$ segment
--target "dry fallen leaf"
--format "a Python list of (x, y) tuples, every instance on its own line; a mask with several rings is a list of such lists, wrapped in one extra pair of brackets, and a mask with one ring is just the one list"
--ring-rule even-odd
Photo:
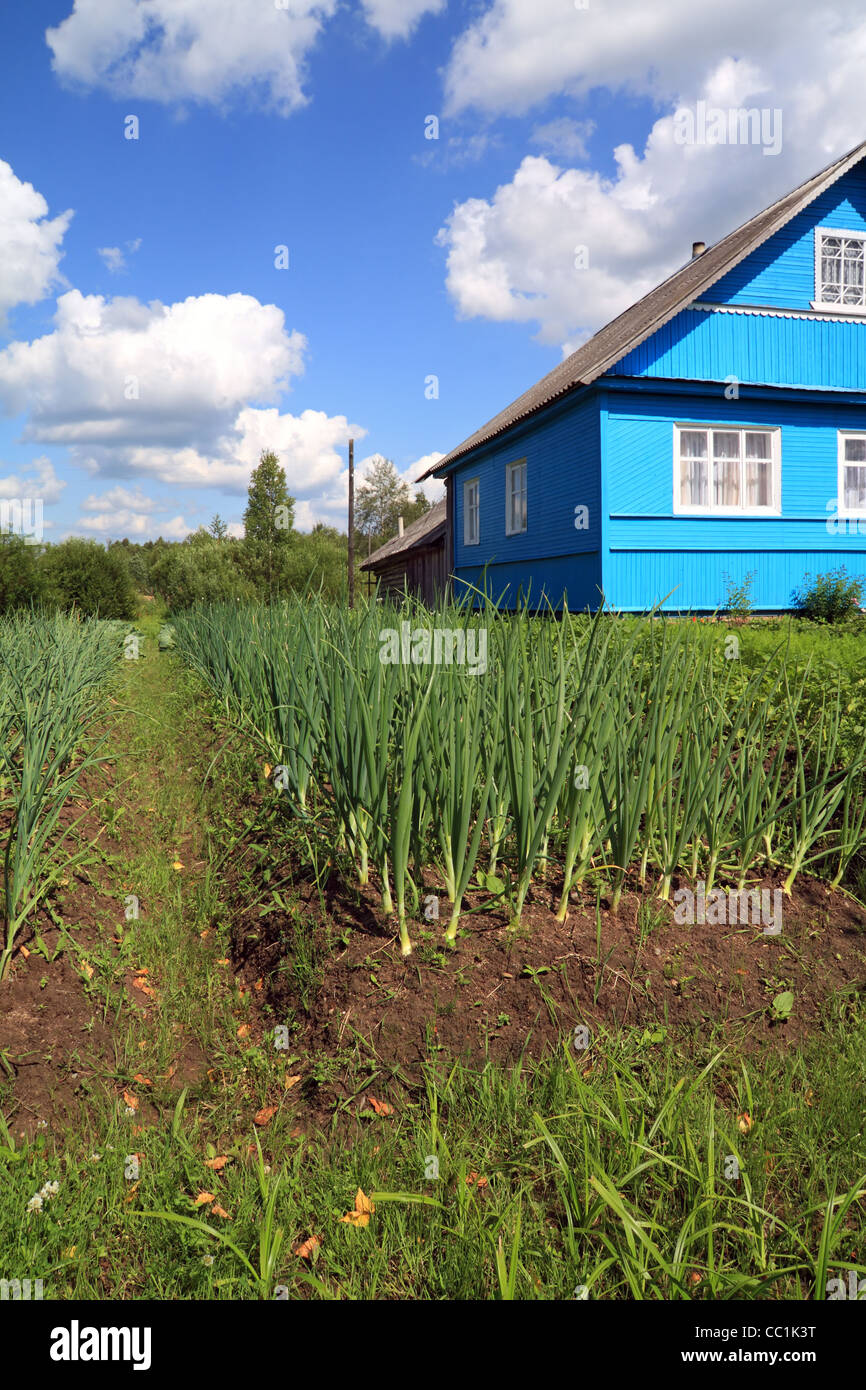
[(215, 1203), (211, 1208), (211, 1214), (221, 1217), (225, 1219), (229, 1219), (229, 1214), (219, 1205)]
[(467, 1175), (465, 1180), (467, 1185), (476, 1185), (479, 1189), (487, 1187), (489, 1182), (488, 1178), (482, 1175), (478, 1175), (474, 1170)]
[(315, 1250), (321, 1247), (322, 1242), (320, 1237), (314, 1235), (294, 1249), (294, 1256), (303, 1259), (310, 1259)]
[(210, 929), (206, 928), (199, 933), (200, 937), (203, 941), (206, 940), (210, 933)]
[(741, 1133), (748, 1134), (751, 1130), (753, 1126), (753, 1122), (748, 1112), (744, 1112), (741, 1116), (738, 1117), (738, 1126)]
[(289, 1089), (301, 1081), (301, 1075), (294, 1075), (290, 1076), (286, 1076), (284, 1080), (284, 1085), (285, 1089)]
[(254, 1117), (254, 1123), (260, 1127), (264, 1127), (268, 1125), (279, 1107), (275, 1106), (265, 1106), (260, 1109)]
[(264, 987), (264, 983), (263, 978), (260, 978), (255, 982), (254, 987), (256, 991), (261, 992)]
[(250, 1025), (246, 1024), (241, 1024), (237, 1030), (237, 1035), (238, 1039), (247, 1037), (251, 1032)]
[(392, 1115), (394, 1112), (392, 1106), (386, 1102), (379, 1100), (372, 1096), (368, 1096), (369, 1102), (377, 1115), (383, 1116)]
[(200, 1193), (199, 1193), (195, 1199), (195, 1206), (197, 1207), (215, 1202), (215, 1194), (205, 1191)]
[(140, 1073), (136, 1073), (133, 1078), (135, 1082), (144, 1085), (148, 1087), (152, 1087), (152, 1081)]
[(133, 1110), (137, 1110), (139, 1103), (138, 1097), (128, 1090), (124, 1090), (123, 1094), (123, 1098), (126, 1105)]
[(20, 948), (20, 953), (24, 959), (28, 959), (30, 952), (26, 947), (22, 945)]
[(178, 860), (175, 860), (172, 865), (172, 867), (177, 873), (183, 870), (184, 866), (182, 862)]
[(228, 958), (222, 958), (217, 961), (217, 964), (225, 966), (229, 966), (230, 962)]
[(227, 1156), (218, 1156), (205, 1161), (205, 1166), (217, 1172), (222, 1170), (226, 1164), (228, 1160)]
[(264, 775), (266, 779), (270, 777), (272, 771), (272, 767), (269, 763), (265, 762), (263, 766)]
[(356, 1194), (354, 1211), (348, 1213), (341, 1218), (341, 1222), (360, 1227), (366, 1227), (369, 1223), (370, 1216), (375, 1210), (374, 1204), (370, 1200), (363, 1192), (360, 1187)]
[(93, 978), (94, 972), (93, 968), (90, 964), (85, 961), (82, 962), (82, 967), (87, 976), (89, 980)]

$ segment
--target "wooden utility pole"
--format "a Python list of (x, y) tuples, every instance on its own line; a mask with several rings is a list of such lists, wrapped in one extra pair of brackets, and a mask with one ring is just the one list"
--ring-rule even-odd
[(349, 470), (348, 497), (348, 603), (350, 609), (354, 607), (354, 498), (354, 440), (350, 439), (348, 444)]

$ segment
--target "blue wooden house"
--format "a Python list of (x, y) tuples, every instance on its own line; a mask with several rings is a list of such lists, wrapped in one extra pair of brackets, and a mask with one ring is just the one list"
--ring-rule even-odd
[(482, 587), (508, 607), (528, 593), (532, 602), (595, 609), (603, 599), (617, 611), (645, 610), (664, 600), (668, 609), (713, 611), (724, 605), (728, 579), (737, 585), (752, 575), (751, 600), (758, 611), (784, 610), (802, 578), (841, 567), (866, 583), (866, 142), (710, 247), (695, 242), (691, 261), (618, 317), (429, 471), (446, 480), (448, 561), (458, 597), (466, 583)]

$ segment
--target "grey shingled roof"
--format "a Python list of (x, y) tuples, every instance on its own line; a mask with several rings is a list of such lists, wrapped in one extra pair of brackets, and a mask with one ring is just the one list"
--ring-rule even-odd
[(423, 475), (440, 475), (465, 454), (503, 432), (521, 420), (574, 389), (592, 383), (709, 288), (813, 201), (866, 155), (866, 142), (863, 142), (697, 256), (595, 334), (587, 342)]
[(360, 565), (361, 569), (373, 568), (378, 564), (422, 543), (430, 544), (435, 538), (435, 533), (440, 527), (444, 530), (446, 519), (446, 501), (444, 499), (432, 506), (429, 511), (405, 528), (403, 535), (395, 537), (380, 547)]

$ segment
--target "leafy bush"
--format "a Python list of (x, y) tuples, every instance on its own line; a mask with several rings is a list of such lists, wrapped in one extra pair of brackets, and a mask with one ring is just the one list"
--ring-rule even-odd
[(190, 606), (197, 602), (216, 602), (252, 599), (255, 595), (255, 588), (242, 572), (240, 566), (240, 542), (227, 539), (218, 539), (203, 528), (188, 537), (184, 542), (166, 547), (152, 566), (152, 580), (155, 591), (163, 598), (173, 612)]
[(45, 577), (48, 602), (67, 611), (75, 609), (85, 616), (98, 616), (105, 619), (130, 619), (136, 617), (137, 607), (135, 591), (125, 559), (118, 549), (107, 550), (96, 541), (70, 538), (60, 544), (50, 547), (39, 563)]
[(755, 571), (750, 571), (744, 577), (741, 583), (737, 585), (726, 572), (723, 576), (725, 583), (725, 599), (723, 605), (723, 611), (733, 617), (746, 621), (750, 617), (752, 610), (751, 590), (755, 576)]
[(794, 591), (792, 597), (793, 605), (802, 615), (815, 621), (831, 623), (841, 621), (852, 616), (859, 609), (863, 591), (862, 582), (848, 575), (844, 566), (832, 571), (818, 575), (812, 580), (812, 575), (806, 574), (801, 588)]
[(17, 609), (40, 605), (46, 594), (46, 578), (40, 563), (40, 547), (28, 543), (22, 536), (6, 532), (0, 532), (0, 614), (4, 615)]

